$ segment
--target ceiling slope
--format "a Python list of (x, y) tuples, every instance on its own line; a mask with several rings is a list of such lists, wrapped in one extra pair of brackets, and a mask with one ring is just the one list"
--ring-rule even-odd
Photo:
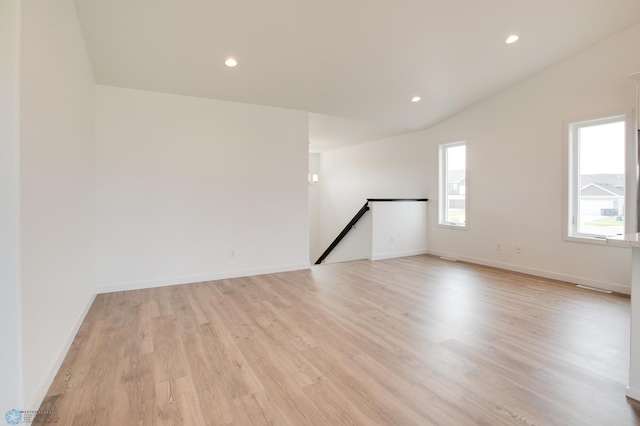
[[(504, 88), (631, 25), (640, 22), (640, 0), (403, 0), (397, 1), (374, 0), (269, 0), (75, 0), (97, 83), (109, 85), (301, 110), (310, 112), (312, 150), (329, 149), (425, 128)], [(225, 67), (224, 60), (232, 55), (240, 62), (236, 68)], [(520, 41), (508, 46), (504, 40), (512, 33), (520, 34)], [(416, 94), (423, 99), (415, 104), (409, 100)]]

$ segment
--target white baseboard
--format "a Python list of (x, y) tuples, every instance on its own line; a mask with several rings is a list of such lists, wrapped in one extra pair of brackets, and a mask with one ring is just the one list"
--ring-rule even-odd
[(251, 276), (292, 271), (298, 270), (309, 269), (311, 264), (307, 263), (305, 264), (289, 265), (255, 269), (230, 271), (226, 272), (190, 276), (176, 277), (154, 280), (120, 283), (106, 284), (97, 287), (97, 293), (100, 294), (122, 291), (135, 290), (184, 284), (225, 279)]
[(381, 260), (401, 257), (405, 257), (418, 255), (427, 254), (429, 250), (425, 249), (421, 249), (417, 250), (414, 250), (399, 252), (382, 253), (373, 255), (371, 256), (371, 260)]
[(95, 299), (96, 294), (93, 294), (89, 299), (76, 321), (76, 322), (73, 328), (67, 336), (64, 345), (50, 369), (47, 375), (43, 379), (38, 387), (34, 396), (27, 406), (29, 410), (38, 410), (44, 399), (70, 348), (76, 335), (80, 328)]
[(629, 385), (626, 389), (626, 394), (628, 397), (640, 402), (640, 389), (632, 388)]
[(446, 257), (471, 263), (522, 273), (577, 284), (583, 285), (600, 289), (609, 290), (619, 293), (626, 294), (630, 294), (631, 290), (630, 286), (625, 286), (618, 284), (594, 280), (587, 278), (527, 267), (466, 256), (461, 256), (453, 253), (431, 250), (429, 250), (429, 254)]

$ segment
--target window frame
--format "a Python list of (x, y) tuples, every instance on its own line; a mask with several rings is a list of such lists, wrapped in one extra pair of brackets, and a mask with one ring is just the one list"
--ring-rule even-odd
[(597, 244), (606, 244), (606, 236), (601, 235), (578, 232), (578, 221), (574, 219), (579, 213), (578, 162), (579, 156), (577, 135), (580, 128), (606, 124), (624, 121), (625, 133), (625, 161), (624, 229), (623, 234), (635, 233), (637, 228), (636, 211), (638, 164), (638, 154), (635, 142), (635, 123), (632, 110), (612, 114), (574, 120), (565, 123), (566, 136), (565, 141), (565, 160), (564, 165), (565, 171), (563, 229), (563, 238), (568, 241)]
[[(458, 142), (444, 143), (439, 145), (439, 161), (438, 165), (439, 175), (438, 219), (438, 226), (445, 228), (463, 230), (467, 230), (469, 225), (469, 180), (467, 158), (468, 160), (468, 145), (466, 141), (456, 141)], [(445, 219), (447, 215), (449, 188), (450, 183), (447, 178), (448, 172), (447, 162), (448, 156), (448, 149), (457, 147), (460, 146), (465, 146), (465, 186), (464, 201), (465, 219), (464, 224), (460, 224), (453, 222), (447, 222)]]

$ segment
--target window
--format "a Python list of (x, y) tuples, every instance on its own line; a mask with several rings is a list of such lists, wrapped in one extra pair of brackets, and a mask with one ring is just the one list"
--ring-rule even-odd
[(626, 115), (610, 117), (573, 123), (569, 124), (568, 171), (568, 200), (567, 237), (604, 239), (609, 236), (621, 235), (635, 231), (635, 223), (628, 223), (627, 218), (635, 217), (635, 174), (627, 176), (627, 170), (636, 170), (635, 150), (629, 130), (630, 117)]
[(467, 207), (466, 198), (466, 142), (458, 142), (456, 143), (446, 144), (440, 145), (439, 157), (440, 183), (439, 210), (439, 224), (441, 225), (465, 228)]

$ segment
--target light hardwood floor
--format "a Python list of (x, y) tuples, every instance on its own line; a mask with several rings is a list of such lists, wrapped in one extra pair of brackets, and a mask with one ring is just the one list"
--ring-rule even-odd
[(310, 270), (169, 287), (98, 295), (40, 409), (57, 411), (62, 425), (374, 425), (640, 425), (640, 407), (625, 398), (629, 356), (629, 298), (581, 290), (569, 284), (425, 256), (372, 262), (364, 261), (315, 266)]

